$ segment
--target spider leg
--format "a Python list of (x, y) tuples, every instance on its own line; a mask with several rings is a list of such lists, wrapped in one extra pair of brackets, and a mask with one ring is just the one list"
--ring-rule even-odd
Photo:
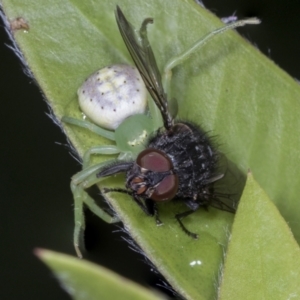
[(91, 155), (95, 154), (108, 155), (119, 154), (120, 152), (120, 150), (114, 145), (108, 145), (104, 146), (96, 146), (92, 147), (85, 152), (83, 158), (83, 166), (82, 168), (84, 169), (89, 166), (90, 162), (90, 159)]
[(79, 188), (75, 189), (75, 187), (72, 191), (72, 181), (71, 183), (71, 189), (73, 194), (74, 204), (74, 217), (75, 223), (73, 237), (73, 243), (76, 253), (79, 258), (82, 258), (82, 254), (80, 248), (80, 244), (85, 244), (79, 242), (83, 240), (83, 238), (82, 232), (83, 232), (85, 228), (85, 223), (83, 207), (83, 202), (84, 194), (81, 194), (81, 192)]
[(100, 170), (101, 170), (106, 166), (115, 162), (115, 160), (111, 160), (104, 162), (100, 163), (90, 166), (79, 172), (74, 175), (71, 179), (71, 183), (75, 185), (76, 186), (80, 186), (80, 185), (85, 189), (91, 187), (92, 185), (97, 183), (103, 180), (105, 177), (103, 176), (99, 178), (97, 176)]
[(83, 208), (85, 203), (91, 211), (96, 215), (103, 220), (108, 223), (115, 223), (120, 221), (117, 216), (112, 216), (104, 210), (98, 206), (95, 202), (86, 192), (81, 185), (76, 185), (71, 181), (71, 189), (73, 193), (74, 201), (74, 208), (75, 224), (73, 238), (74, 247), (77, 255), (80, 259), (82, 256), (80, 249), (80, 240), (82, 240), (82, 233), (85, 228), (84, 210)]
[[(62, 119), (63, 122), (78, 126), (79, 127), (85, 128), (97, 134), (113, 141), (115, 140), (115, 137), (114, 132), (109, 131), (102, 128), (92, 123), (85, 120), (80, 120), (75, 118), (63, 116)], [(96, 146), (92, 147), (86, 151), (83, 157), (83, 169), (85, 169), (89, 164), (90, 160), (90, 156), (93, 154), (111, 155), (115, 154), (119, 154), (120, 152), (117, 146), (112, 145), (108, 145), (106, 146)]]
[(170, 59), (165, 66), (162, 78), (162, 81), (165, 92), (168, 96), (169, 101), (169, 105), (172, 116), (175, 117), (174, 113), (176, 112), (177, 106), (177, 102), (175, 98), (172, 98), (170, 86), (172, 75), (172, 69), (186, 60), (196, 51), (203, 46), (215, 36), (220, 34), (228, 30), (243, 26), (249, 24), (259, 24), (260, 20), (256, 18), (250, 18), (248, 19), (240, 20), (228, 24), (209, 33), (201, 38), (193, 45), (186, 50)]
[(87, 168), (79, 172), (72, 177), (71, 184), (71, 189), (73, 194), (74, 200), (74, 207), (75, 223), (73, 240), (76, 253), (77, 253), (78, 257), (82, 258), (82, 256), (79, 245), (82, 238), (82, 233), (85, 227), (84, 212), (83, 207), (85, 203), (91, 211), (96, 215), (103, 220), (108, 223), (114, 223), (119, 221), (119, 218), (116, 216), (112, 216), (104, 210), (98, 206), (92, 198), (88, 194), (85, 189), (99, 182), (105, 178), (98, 178), (95, 176), (99, 173), (99, 169), (103, 168), (108, 164), (114, 162), (114, 160), (111, 161), (97, 164), (93, 166)]
[(125, 189), (119, 188), (104, 188), (104, 193), (115, 192), (123, 193), (127, 194), (131, 196), (133, 196), (133, 193), (132, 192)]
[(63, 116), (61, 120), (66, 123), (78, 126), (84, 128), (85, 128), (97, 134), (113, 141), (115, 141), (115, 136), (114, 132), (107, 130), (104, 129), (92, 123), (85, 120), (80, 120), (75, 118), (64, 116)]

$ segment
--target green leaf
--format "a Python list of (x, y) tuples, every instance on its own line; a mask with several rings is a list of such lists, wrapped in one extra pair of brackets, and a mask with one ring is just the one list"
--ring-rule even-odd
[(66, 255), (47, 250), (37, 249), (36, 254), (55, 274), (65, 290), (71, 295), (73, 299), (80, 300), (88, 299), (89, 300), (98, 299), (107, 300), (112, 299), (144, 300), (166, 299), (158, 294), (153, 293), (133, 282), (122, 277), (105, 268), (86, 261), (82, 260)]
[[(235, 32), (229, 32), (217, 37), (182, 65), (175, 68), (173, 73), (172, 92), (179, 102), (179, 118), (195, 122), (216, 136), (221, 149), (237, 166), (245, 174), (249, 166), (259, 183), (274, 201), (290, 225), (296, 237), (300, 239), (299, 205), (298, 160), (300, 156), (300, 140), (295, 132), (300, 131), (300, 119), (297, 114), (300, 109), (300, 88), (297, 83)], [(27, 33), (23, 30), (15, 31), (14, 35), (38, 83), (50, 104), (58, 120), (64, 115), (81, 118), (77, 102), (76, 91), (86, 77), (102, 67), (118, 63), (130, 63), (131, 59), (119, 34), (114, 16), (115, 5), (119, 3), (126, 17), (138, 28), (145, 17), (154, 17), (154, 25), (149, 26), (149, 37), (160, 68), (174, 55), (186, 49), (202, 36), (223, 25), (216, 17), (204, 10), (192, 0), (150, 0), (146, 2), (141, 0), (105, 1), (68, 1), (2, 0), (4, 11), (10, 21), (21, 16), (27, 21), (30, 28)], [(157, 228), (153, 219), (147, 216), (125, 194), (109, 194), (109, 200), (133, 237), (149, 258), (177, 291), (187, 299), (213, 299), (216, 293), (215, 283), (233, 216), (228, 213), (212, 209), (208, 212), (200, 210), (183, 221), (190, 230), (199, 234), (199, 241), (192, 240), (183, 233), (174, 218), (174, 214), (187, 210), (182, 203), (167, 203), (160, 208), (160, 216), (165, 225)], [(86, 130), (62, 124), (69, 138), (80, 154), (92, 146), (109, 143), (104, 138), (100, 138)], [(102, 181), (105, 186), (124, 186), (124, 177)], [(97, 161), (107, 159), (102, 156)]]
[(300, 287), (299, 283), (300, 273), (300, 249), (284, 219), (283, 219), (278, 210), (270, 200), (264, 191), (253, 178), (252, 174), (249, 174), (247, 183), (241, 199), (232, 230), (231, 240), (228, 249), (220, 293), (220, 300), (251, 299), (270, 299), (274, 300), (278, 299), (298, 299), (300, 294)]

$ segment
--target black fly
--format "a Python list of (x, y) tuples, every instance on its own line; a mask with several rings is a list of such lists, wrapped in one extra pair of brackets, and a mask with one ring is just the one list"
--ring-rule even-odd
[(140, 153), (135, 161), (118, 163), (104, 168), (97, 174), (98, 178), (109, 176), (122, 172), (126, 173), (126, 189), (106, 189), (105, 192), (114, 191), (128, 193), (147, 215), (155, 216), (157, 224), (161, 224), (158, 215), (157, 202), (176, 200), (184, 201), (189, 210), (180, 213), (175, 216), (184, 232), (194, 238), (198, 238), (197, 234), (190, 232), (182, 223), (181, 219), (193, 213), (201, 207), (211, 206), (234, 213), (236, 208), (227, 204), (214, 194), (213, 183), (223, 177), (223, 174), (217, 173), (218, 159), (218, 153), (205, 132), (196, 125), (185, 121), (175, 121), (168, 109), (167, 96), (163, 88), (161, 77), (155, 58), (147, 37), (146, 28), (149, 23), (153, 23), (152, 19), (145, 19), (140, 30), (140, 41), (137, 40), (133, 27), (127, 20), (119, 7), (116, 8), (116, 19), (121, 34), (135, 64), (138, 69), (151, 96), (161, 113), (163, 120), (164, 127), (160, 129), (151, 137), (145, 150)]

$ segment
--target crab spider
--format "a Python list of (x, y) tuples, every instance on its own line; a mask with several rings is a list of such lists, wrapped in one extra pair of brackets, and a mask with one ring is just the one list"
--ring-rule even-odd
[[(259, 24), (259, 20), (255, 18), (237, 21), (215, 30), (203, 37), (187, 50), (169, 60), (164, 69), (163, 76), (159, 73), (153, 53), (147, 37), (147, 24), (153, 23), (153, 19), (145, 19), (137, 35), (132, 26), (126, 19), (119, 7), (116, 8), (116, 20), (122, 37), (153, 100), (148, 103), (151, 117), (144, 114), (146, 98), (142, 81), (132, 80), (132, 76), (123, 75), (122, 81), (128, 85), (132, 84), (139, 93), (135, 99), (140, 103), (140, 110), (132, 110), (130, 115), (120, 116), (116, 113), (117, 119), (100, 123), (106, 116), (101, 113), (101, 107), (97, 111), (90, 107), (90, 92), (96, 89), (92, 84), (101, 73), (101, 78), (107, 78), (107, 70), (116, 69), (122, 73), (124, 71), (120, 65), (107, 67), (92, 75), (87, 81), (90, 85), (85, 84), (79, 90), (79, 99), (81, 108), (93, 122), (66, 117), (61, 118), (63, 122), (85, 128), (112, 141), (115, 145), (91, 147), (83, 156), (83, 169), (72, 177), (71, 184), (75, 205), (75, 217), (74, 244), (77, 255), (82, 257), (79, 245), (80, 234), (84, 227), (84, 218), (83, 205), (86, 204), (93, 213), (109, 224), (120, 221), (116, 216), (112, 216), (98, 206), (95, 202), (84, 190), (100, 182), (108, 176), (123, 172), (127, 174), (126, 186), (129, 190), (116, 189), (111, 191), (128, 192), (147, 215), (155, 215), (157, 224), (161, 224), (157, 214), (156, 202), (170, 200), (177, 197), (182, 198), (190, 210), (175, 216), (184, 232), (197, 239), (197, 235), (186, 229), (181, 220), (202, 206), (212, 205), (218, 208), (233, 212), (233, 209), (224, 207), (220, 201), (216, 201), (209, 185), (221, 178), (224, 174), (214, 174), (214, 169), (217, 162), (216, 154), (210, 144), (209, 139), (202, 131), (195, 126), (187, 122), (176, 123), (174, 119), (176, 115), (176, 99), (170, 100), (170, 82), (173, 68), (186, 60), (192, 53), (200, 48), (213, 37), (227, 30), (248, 24)], [(197, 151), (194, 155), (207, 157), (200, 164), (206, 165), (198, 175), (204, 177), (195, 181), (201, 188), (188, 195), (188, 190), (194, 189), (181, 179), (190, 173), (190, 170), (183, 171), (176, 165), (176, 161), (172, 160), (176, 151), (172, 150), (171, 158), (162, 145), (176, 143), (176, 135), (181, 135), (180, 138), (188, 137), (197, 141), (190, 142)], [(128, 89), (123, 89), (116, 83), (121, 81), (113, 79), (113, 84), (106, 84), (104, 90), (115, 97), (133, 99)], [(111, 155), (119, 154), (117, 163), (115, 159), (90, 166), (90, 158), (92, 154)], [(163, 131), (149, 141), (149, 136), (158, 130)], [(100, 94), (105, 94), (102, 87), (97, 89)], [(180, 154), (177, 159), (186, 159)], [(148, 140), (148, 149), (144, 148)], [(104, 129), (103, 126), (116, 131)], [(82, 96), (87, 93), (87, 99)], [(132, 71), (137, 72), (133, 66)], [(109, 101), (114, 101), (111, 96)], [(165, 144), (163, 138), (167, 139)]]

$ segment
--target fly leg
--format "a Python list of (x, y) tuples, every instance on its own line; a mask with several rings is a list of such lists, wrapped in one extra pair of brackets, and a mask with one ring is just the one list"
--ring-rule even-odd
[(186, 234), (194, 239), (198, 239), (198, 234), (194, 233), (193, 233), (187, 229), (184, 225), (181, 220), (182, 218), (186, 217), (195, 212), (195, 210), (188, 210), (190, 211), (186, 211), (182, 213), (176, 214), (175, 217), (179, 223), (179, 224), (182, 229)]
[(148, 209), (148, 211), (151, 211), (152, 215), (153, 216), (154, 216), (156, 221), (156, 225), (159, 226), (163, 225), (163, 224), (159, 218), (159, 214), (158, 209), (156, 204), (153, 200), (149, 199), (147, 199), (146, 198), (145, 203)]
[(200, 206), (198, 202), (196, 202), (192, 199), (189, 198), (184, 200), (185, 204), (191, 209), (189, 210), (175, 215), (175, 217), (179, 223), (182, 229), (186, 234), (194, 239), (198, 239), (198, 234), (194, 233), (193, 233), (187, 229), (184, 225), (181, 220), (186, 217), (198, 210), (199, 206)]
[(147, 215), (151, 216), (155, 215), (152, 208), (151, 207), (147, 202), (143, 203), (139, 197), (135, 195), (134, 195), (132, 191), (129, 191), (125, 189), (119, 188), (105, 188), (104, 191), (104, 193), (115, 192), (124, 193), (130, 195), (133, 199), (144, 212)]
[(157, 206), (155, 202), (150, 199), (145, 199), (145, 202), (143, 203), (140, 198), (134, 195), (132, 191), (129, 191), (125, 189), (119, 188), (106, 188), (102, 191), (104, 191), (104, 193), (112, 192), (116, 192), (123, 193), (130, 195), (133, 199), (145, 213), (145, 214), (150, 216), (154, 216), (156, 221), (157, 226), (159, 226), (163, 224), (159, 218), (159, 215)]

